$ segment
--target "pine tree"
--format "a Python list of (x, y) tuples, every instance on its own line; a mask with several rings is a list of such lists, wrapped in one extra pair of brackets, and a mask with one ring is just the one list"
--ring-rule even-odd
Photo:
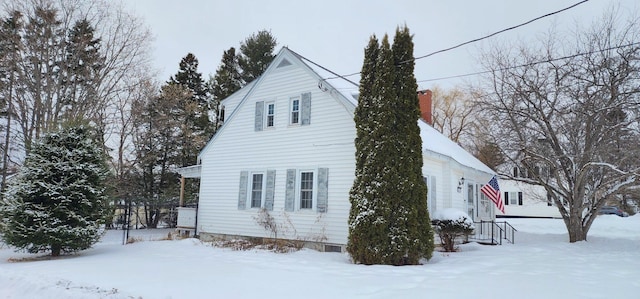
[(18, 58), (21, 48), (21, 38), (19, 32), (23, 25), (21, 12), (13, 11), (6, 19), (2, 20), (0, 27), (0, 105), (2, 109), (1, 115), (6, 123), (4, 127), (4, 141), (2, 149), (2, 171), (0, 175), (2, 178), (0, 186), (0, 198), (2, 198), (6, 187), (6, 179), (9, 173), (9, 157), (11, 150), (12, 129), (11, 125), (13, 121), (13, 108), (15, 92), (17, 85), (16, 74), (18, 67)]
[(433, 250), (433, 233), (430, 226), (426, 197), (427, 192), (425, 183), (422, 179), (422, 145), (417, 124), (419, 116), (416, 79), (413, 75), (413, 44), (407, 28), (397, 31), (393, 51), (390, 46), (386, 34), (378, 48), (375, 38), (371, 39), (365, 51), (365, 59), (361, 76), (359, 104), (355, 113), (357, 134), (356, 141), (356, 177), (350, 195), (351, 207), (349, 223), (349, 241), (347, 249), (355, 263), (403, 265), (408, 264), (418, 264), (421, 258), (430, 258)]
[(100, 145), (95, 142), (96, 136), (87, 125), (69, 126), (57, 132), (46, 134), (34, 144), (16, 181), (10, 185), (6, 198), (0, 205), (0, 235), (4, 242), (19, 249), (34, 253), (50, 251), (52, 256), (58, 256), (62, 252), (73, 252), (89, 248), (99, 240), (107, 201), (103, 182), (108, 172)]
[(242, 86), (238, 61), (238, 57), (235, 53), (235, 48), (232, 47), (223, 53), (223, 57), (214, 77), (214, 83), (211, 90), (214, 98), (220, 100), (224, 99), (240, 89)]
[(199, 60), (191, 53), (189, 53), (180, 61), (178, 73), (171, 77), (168, 83), (181, 84), (190, 91), (192, 92), (193, 99), (197, 102), (199, 106), (206, 106), (208, 103), (208, 91), (204, 81), (202, 78), (202, 74), (198, 72)]
[(274, 50), (277, 43), (276, 39), (272, 35), (270, 31), (262, 30), (257, 33), (250, 36), (241, 43), (240, 48), (241, 54), (238, 58), (238, 62), (241, 70), (241, 77), (245, 84), (249, 83), (259, 77), (266, 69), (275, 57)]
[(235, 48), (231, 47), (228, 51), (224, 51), (221, 63), (216, 72), (215, 76), (209, 81), (210, 88), (213, 98), (212, 108), (216, 114), (214, 128), (217, 129), (223, 120), (219, 106), (221, 101), (231, 95), (242, 87), (242, 83), (238, 61), (238, 57), (235, 53)]
[[(203, 147), (206, 142), (201, 140), (206, 140), (212, 136), (214, 129), (209, 119), (208, 111), (209, 109), (209, 91), (201, 75), (198, 71), (198, 59), (190, 53), (180, 61), (180, 68), (177, 74), (171, 77), (168, 84), (180, 85), (181, 88), (191, 93), (190, 97), (183, 97), (181, 93), (169, 93), (163, 92), (162, 97), (168, 97), (177, 96), (177, 104), (175, 113), (177, 118), (181, 120), (187, 130), (180, 130), (178, 143), (181, 153), (181, 160), (180, 167), (193, 165), (196, 161), (196, 157), (199, 150)], [(174, 101), (174, 99), (163, 99), (166, 101)], [(162, 90), (174, 90), (172, 89), (165, 89), (166, 85)]]
[(76, 22), (74, 26), (71, 28), (67, 38), (66, 55), (64, 62), (65, 71), (63, 73), (64, 86), (66, 87), (64, 97), (61, 101), (64, 106), (63, 109), (64, 120), (71, 121), (85, 119), (93, 119), (96, 113), (101, 113), (103, 112), (94, 110), (104, 106), (98, 104), (100, 100), (97, 89), (101, 75), (100, 73), (104, 66), (104, 59), (99, 52), (101, 40), (94, 37), (95, 30), (85, 18)]

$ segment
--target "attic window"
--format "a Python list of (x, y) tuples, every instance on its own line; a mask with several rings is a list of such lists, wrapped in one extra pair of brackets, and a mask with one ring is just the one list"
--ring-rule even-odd
[(284, 67), (291, 65), (293, 64), (289, 61), (285, 59), (284, 59), (278, 64), (277, 68)]

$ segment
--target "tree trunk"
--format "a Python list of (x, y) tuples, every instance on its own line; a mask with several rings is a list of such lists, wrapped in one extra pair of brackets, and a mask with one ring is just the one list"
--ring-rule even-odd
[(586, 241), (587, 239), (587, 235), (588, 229), (587, 229), (581, 225), (581, 218), (575, 218), (570, 220), (570, 222), (568, 222), (567, 227), (569, 235), (569, 239), (570, 243), (573, 243), (581, 241)]
[(60, 245), (52, 245), (51, 248), (51, 255), (52, 257), (56, 257), (60, 256), (61, 249)]

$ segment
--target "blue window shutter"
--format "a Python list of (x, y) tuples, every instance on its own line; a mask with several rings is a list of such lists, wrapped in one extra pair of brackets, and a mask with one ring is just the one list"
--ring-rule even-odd
[(509, 194), (508, 192), (504, 192), (504, 203), (505, 205), (509, 205)]
[(273, 209), (274, 202), (275, 184), (275, 179), (276, 171), (274, 170), (268, 170), (267, 173), (266, 186), (265, 203), (264, 208), (267, 210), (272, 211)]
[(290, 211), (288, 212), (294, 211), (295, 203), (295, 188), (296, 174), (296, 170), (294, 169), (287, 169), (286, 181), (285, 204), (285, 211)]
[(308, 125), (310, 124), (311, 106), (311, 93), (305, 93), (301, 95), (301, 125)]
[(318, 197), (317, 208), (318, 212), (323, 213), (327, 212), (328, 204), (328, 168), (318, 168), (318, 186), (317, 199)]
[(246, 209), (247, 195), (248, 173), (248, 171), (241, 171), (240, 178), (239, 188), (238, 203), (238, 210), (242, 210)]
[(257, 103), (256, 101), (255, 114), (255, 123), (254, 127), (255, 131), (261, 131), (263, 130), (263, 126), (264, 114), (263, 116), (264, 110), (264, 101), (258, 101)]

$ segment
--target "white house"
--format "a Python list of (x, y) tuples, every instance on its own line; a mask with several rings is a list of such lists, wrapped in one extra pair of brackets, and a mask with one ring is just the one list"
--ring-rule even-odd
[[(196, 232), (201, 238), (226, 237), (274, 237), (274, 231), (267, 231), (257, 220), (263, 207), (273, 219), (279, 238), (303, 240), (321, 250), (343, 249), (348, 237), (349, 193), (355, 174), (355, 124), (353, 118), (356, 101), (357, 86), (283, 47), (263, 75), (223, 101), (226, 118), (223, 125), (200, 153), (198, 166), (184, 169), (188, 177), (201, 177)], [(495, 220), (493, 205), (479, 190), (495, 174), (492, 170), (420, 119), (424, 159), (423, 174), (428, 185), (428, 205), (430, 212), (444, 208), (457, 208), (469, 213), (475, 220)]]
[(543, 187), (508, 179), (502, 179), (500, 182), (501, 193), (505, 206), (505, 215), (496, 210), (497, 217), (528, 217), (533, 218), (537, 217), (544, 218), (561, 218), (558, 208), (552, 203)]

